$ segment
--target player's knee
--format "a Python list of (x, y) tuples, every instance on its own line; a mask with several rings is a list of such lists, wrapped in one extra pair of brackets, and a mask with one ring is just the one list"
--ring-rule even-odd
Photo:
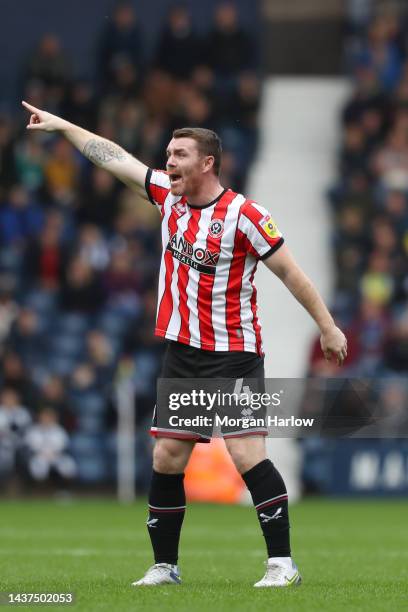
[(153, 469), (158, 472), (166, 474), (175, 474), (183, 472), (188, 458), (183, 448), (180, 448), (174, 440), (168, 439), (160, 439), (156, 441), (153, 453)]
[(248, 457), (244, 449), (242, 448), (233, 447), (228, 449), (231, 457), (236, 468), (241, 474), (244, 473), (250, 469), (249, 465), (251, 461)]
[(230, 439), (226, 444), (227, 448), (235, 466), (239, 473), (243, 474), (251, 469), (261, 461), (266, 458), (263, 439), (250, 441), (244, 441), (237, 439)]

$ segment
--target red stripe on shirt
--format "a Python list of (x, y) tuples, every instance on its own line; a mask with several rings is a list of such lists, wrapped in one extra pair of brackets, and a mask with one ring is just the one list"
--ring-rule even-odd
[(240, 241), (245, 252), (251, 253), (256, 259), (249, 281), (252, 287), (252, 292), (250, 300), (250, 304), (253, 316), (252, 322), (253, 330), (255, 337), (257, 354), (263, 355), (262, 347), (261, 328), (258, 321), (257, 312), (257, 292), (253, 282), (258, 263), (256, 250), (255, 252), (250, 241), (246, 235), (239, 228), (237, 231), (237, 240)]
[(246, 236), (238, 229), (239, 215), (238, 216), (233, 251), (232, 261), (230, 266), (226, 292), (226, 326), (228, 337), (229, 349), (232, 350), (244, 351), (244, 337), (241, 322), (241, 305), (240, 296), (242, 285), (242, 280), (245, 268), (246, 255), (245, 244), (241, 238)]
[[(164, 253), (165, 277), (164, 290), (158, 311), (156, 326), (156, 333), (160, 331), (166, 332), (169, 324), (173, 309), (173, 302), (171, 290), (172, 277), (174, 269), (174, 263), (172, 253), (166, 249)], [(177, 217), (173, 210), (172, 210), (169, 217), (168, 224), (170, 235), (174, 235), (177, 231)]]
[[(190, 267), (186, 264), (180, 263), (178, 270), (179, 311), (181, 320), (181, 325), (178, 337), (179, 342), (190, 340), (190, 329), (189, 324), (190, 312), (187, 303), (187, 287), (189, 279), (189, 273)], [(189, 209), (191, 210), (191, 217), (188, 222), (187, 228), (183, 235), (184, 239), (193, 245), (195, 243), (197, 234), (199, 230), (199, 223), (201, 212), (202, 211)]]
[[(242, 207), (241, 212), (248, 220), (250, 220), (260, 235), (271, 247), (275, 246), (281, 239), (281, 235), (276, 236), (276, 238), (271, 238), (265, 231), (260, 223), (263, 218), (262, 213), (258, 211), (255, 207), (250, 205), (256, 203), (248, 199)], [(257, 258), (259, 258), (261, 254), (257, 253)], [(251, 246), (252, 250), (255, 248), (252, 244)]]
[[(215, 280), (215, 275), (201, 274), (198, 286), (197, 300), (200, 334), (201, 346), (207, 350), (215, 350), (215, 336), (212, 321), (212, 293)], [(216, 219), (224, 222), (229, 204), (235, 199), (236, 193), (228, 190), (225, 194), (217, 203), (212, 214), (210, 223)], [(208, 233), (206, 244), (206, 249), (214, 253), (220, 253), (222, 236), (215, 238)]]
[(249, 281), (252, 286), (253, 290), (251, 298), (251, 308), (253, 315), (253, 319), (252, 323), (256, 339), (256, 347), (258, 355), (263, 355), (262, 345), (261, 330), (257, 315), (257, 291), (253, 283), (254, 276), (257, 268), (258, 261), (255, 265), (250, 278)]
[(152, 197), (159, 205), (163, 205), (163, 202), (164, 204), (166, 198), (170, 191), (170, 189), (157, 185), (150, 183), (149, 188), (150, 186), (150, 192)]

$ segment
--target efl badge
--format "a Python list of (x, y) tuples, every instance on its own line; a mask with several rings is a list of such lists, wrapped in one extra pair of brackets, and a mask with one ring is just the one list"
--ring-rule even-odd
[(224, 228), (224, 224), (223, 220), (215, 219), (210, 223), (209, 228), (209, 233), (211, 237), (216, 238), (220, 238), (223, 234)]
[(260, 225), (265, 232), (269, 237), (273, 239), (281, 236), (281, 234), (276, 225), (274, 221), (270, 215), (265, 215), (259, 222)]

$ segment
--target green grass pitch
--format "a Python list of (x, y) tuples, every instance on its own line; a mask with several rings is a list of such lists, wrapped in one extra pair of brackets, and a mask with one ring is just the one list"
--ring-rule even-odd
[[(64, 608), (79, 611), (105, 610), (184, 611), (206, 610), (211, 611), (315, 611), (376, 610), (393, 611), (408, 610), (408, 503), (403, 501), (313, 501), (301, 502), (291, 508), (293, 554), (304, 579), (302, 587), (290, 589), (254, 589), (251, 585), (264, 574), (265, 547), (252, 507), (219, 506), (192, 504), (188, 507), (182, 536), (180, 562), (183, 582), (181, 587), (131, 588), (130, 583), (141, 576), (151, 563), (151, 553), (145, 526), (146, 514), (144, 503), (123, 507), (112, 501), (75, 501), (63, 504), (49, 501), (0, 502), (0, 591), (23, 592), (75, 592), (76, 604)], [(38, 609), (38, 606), (24, 606), (24, 609)]]

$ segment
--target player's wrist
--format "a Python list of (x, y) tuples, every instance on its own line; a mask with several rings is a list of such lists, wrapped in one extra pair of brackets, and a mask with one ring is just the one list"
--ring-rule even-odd
[(326, 335), (332, 332), (336, 327), (335, 323), (333, 319), (325, 321), (319, 325), (320, 330), (322, 335)]
[(73, 132), (77, 126), (71, 123), (64, 119), (60, 118), (58, 118), (58, 123), (57, 121), (56, 129), (61, 132), (64, 136), (67, 136)]

